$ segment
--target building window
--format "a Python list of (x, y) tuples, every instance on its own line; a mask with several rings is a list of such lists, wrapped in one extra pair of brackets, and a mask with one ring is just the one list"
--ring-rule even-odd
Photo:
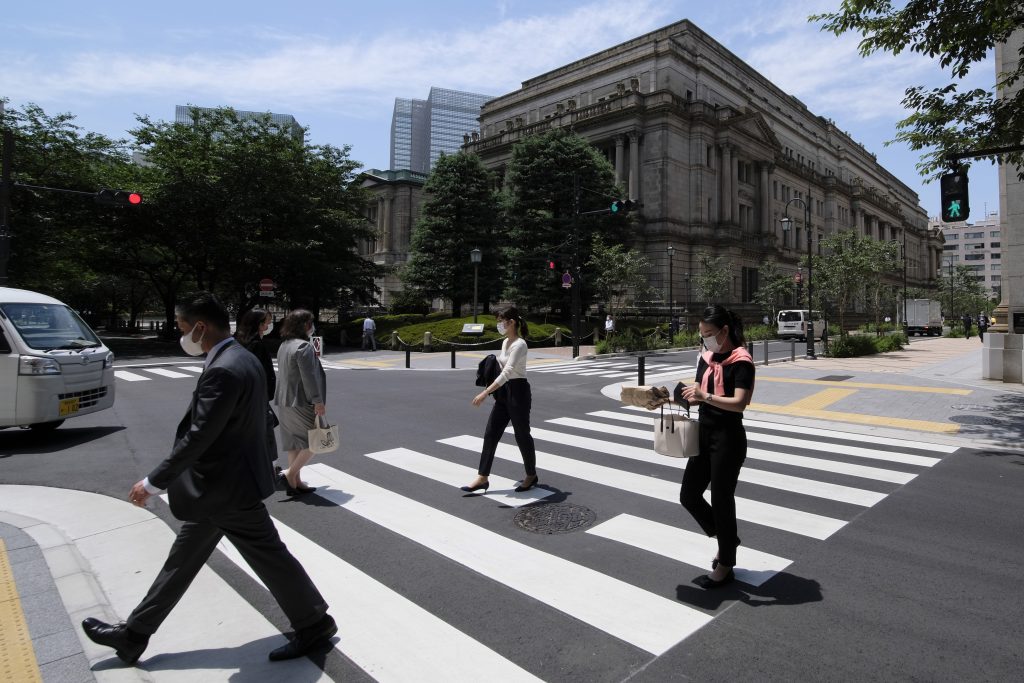
[(964, 257), (964, 261), (976, 261), (985, 259), (985, 254), (969, 254)]
[(773, 198), (776, 200), (780, 199), (779, 198), (779, 186), (778, 181), (773, 181)]
[(949, 241), (957, 240), (959, 239), (959, 235), (955, 233), (947, 233), (945, 236), (946, 240)]
[(1000, 231), (996, 230), (997, 231), (990, 231), (989, 233), (989, 237), (992, 238), (996, 238), (1000, 237)]
[(742, 300), (745, 302), (751, 302), (759, 287), (758, 278), (758, 268), (742, 267)]
[(964, 239), (968, 239), (983, 238), (985, 233), (983, 232), (978, 232), (964, 233)]
[(1001, 242), (991, 242), (989, 245), (990, 248), (1000, 248), (1001, 244)]
[(944, 245), (943, 250), (946, 251), (954, 251), (958, 250), (958, 245)]
[(1001, 259), (1001, 254), (1000, 252), (990, 253), (989, 255), (991, 259)]

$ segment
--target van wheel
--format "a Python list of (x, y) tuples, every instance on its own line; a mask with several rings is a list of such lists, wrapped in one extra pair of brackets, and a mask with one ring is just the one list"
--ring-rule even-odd
[(63, 424), (64, 419), (55, 421), (41, 423), (31, 424), (30, 427), (34, 432), (49, 432), (54, 430)]

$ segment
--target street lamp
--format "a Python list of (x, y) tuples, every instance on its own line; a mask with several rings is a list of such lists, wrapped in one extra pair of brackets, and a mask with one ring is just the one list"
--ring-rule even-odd
[(953, 269), (953, 259), (950, 255), (947, 259), (949, 274), (949, 299), (950, 303), (949, 308), (950, 329), (952, 330), (954, 319), (955, 321), (954, 306), (954, 292)]
[(684, 280), (686, 287), (684, 297), (684, 312), (683, 319), (684, 329), (688, 331), (688, 318), (689, 312), (688, 307), (690, 295), (690, 273), (686, 272), (684, 275)]
[(478, 248), (474, 248), (470, 253), (470, 259), (474, 269), (473, 311), (473, 323), (477, 324), (477, 309), (478, 273), (479, 265), (482, 259), (482, 251)]
[(900, 245), (903, 270), (903, 307), (901, 316), (903, 329), (907, 344), (911, 343), (908, 328), (907, 305), (907, 273), (908, 269), (906, 247), (906, 229), (902, 229), (902, 244)]
[[(790, 204), (797, 202), (804, 206), (805, 218), (804, 224), (807, 234), (807, 258), (808, 262), (807, 287), (807, 301), (808, 319), (806, 323), (805, 337), (807, 345), (805, 358), (810, 359), (816, 359), (814, 343), (814, 319), (812, 307), (812, 237), (811, 214), (809, 201), (810, 197), (808, 192), (808, 202), (799, 197), (794, 197), (787, 201), (784, 211), (784, 217), (781, 221), (784, 232), (788, 232), (792, 227), (793, 220), (788, 216), (788, 209)], [(799, 247), (794, 241), (794, 246)]]
[(673, 265), (674, 247), (670, 245), (667, 248), (669, 263), (669, 295), (670, 317), (669, 329), (670, 339), (675, 333), (674, 303), (673, 284)]

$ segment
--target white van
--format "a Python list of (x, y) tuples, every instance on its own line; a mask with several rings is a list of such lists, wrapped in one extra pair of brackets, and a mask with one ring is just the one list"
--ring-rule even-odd
[(0, 429), (17, 426), (43, 430), (55, 429), (66, 419), (110, 408), (114, 404), (115, 384), (112, 354), (83, 320), (70, 308), (54, 298), (30, 291), (0, 287)]
[[(778, 313), (777, 320), (777, 338), (782, 339), (798, 339), (802, 341), (806, 341), (806, 332), (807, 322), (812, 319), (808, 310), (783, 310)], [(820, 339), (825, 328), (825, 324), (819, 311), (813, 311), (814, 339)]]

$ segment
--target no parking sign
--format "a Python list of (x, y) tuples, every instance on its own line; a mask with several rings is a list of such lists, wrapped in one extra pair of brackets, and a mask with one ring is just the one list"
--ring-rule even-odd
[(310, 338), (316, 357), (319, 358), (322, 352), (322, 336), (314, 336)]

